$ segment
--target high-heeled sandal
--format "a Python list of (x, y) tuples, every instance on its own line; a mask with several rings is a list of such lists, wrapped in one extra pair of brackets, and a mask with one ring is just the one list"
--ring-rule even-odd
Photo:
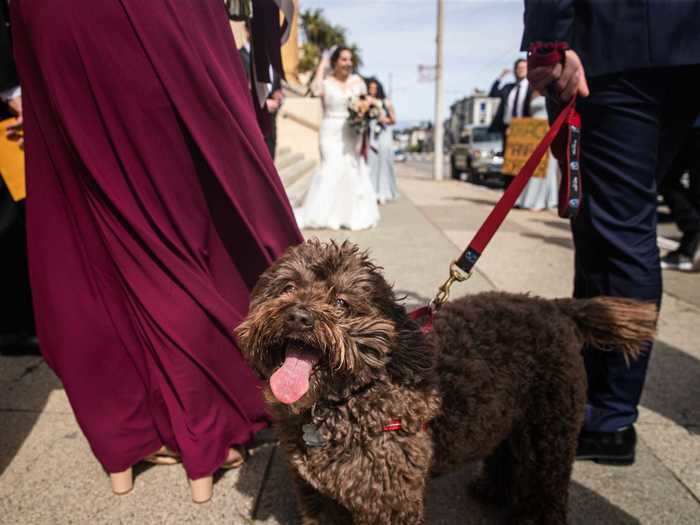
[(159, 450), (152, 454), (144, 458), (143, 461), (153, 464), (160, 465), (172, 465), (180, 463), (181, 461), (179, 454), (175, 453), (164, 446), (159, 449)]
[[(201, 504), (210, 501), (213, 495), (213, 476), (208, 476), (195, 480), (190, 480), (191, 490), (193, 503)], [(234, 446), (229, 449), (227, 460), (219, 467), (222, 469), (233, 469), (238, 468), (244, 463), (247, 458), (247, 452), (244, 447)]]
[(115, 495), (124, 495), (129, 493), (133, 488), (133, 475), (132, 468), (130, 467), (124, 471), (116, 473), (110, 473), (110, 478), (112, 490)]
[(228, 457), (226, 461), (222, 464), (220, 468), (227, 470), (238, 468), (246, 461), (248, 457), (248, 453), (245, 447), (239, 446), (234, 446), (229, 449)]
[[(133, 488), (133, 468), (131, 467), (121, 472), (115, 473), (110, 473), (110, 480), (113, 493), (117, 495), (124, 495), (129, 493)], [(180, 462), (179, 455), (163, 446), (159, 450), (143, 459), (143, 461), (160, 465), (172, 465)]]

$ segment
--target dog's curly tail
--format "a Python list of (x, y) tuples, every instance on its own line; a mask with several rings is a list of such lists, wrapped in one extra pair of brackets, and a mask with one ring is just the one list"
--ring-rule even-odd
[(590, 299), (560, 299), (556, 300), (558, 307), (575, 322), (584, 342), (604, 350), (621, 350), (627, 359), (638, 357), (644, 342), (653, 340), (655, 334), (658, 315), (656, 305), (629, 299), (606, 297), (597, 297)]

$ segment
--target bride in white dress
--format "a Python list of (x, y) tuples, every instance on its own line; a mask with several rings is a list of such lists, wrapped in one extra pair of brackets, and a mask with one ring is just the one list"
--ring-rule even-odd
[(378, 223), (380, 217), (375, 194), (369, 175), (368, 165), (361, 151), (362, 138), (348, 123), (348, 103), (351, 98), (366, 93), (366, 85), (362, 78), (353, 73), (353, 52), (346, 48), (336, 48), (330, 59), (332, 73), (323, 80), (317, 94), (322, 96), (324, 113), (320, 129), (320, 145), (321, 161), (319, 169), (315, 172), (308, 192), (301, 207), (294, 209), (299, 228), (362, 230), (373, 227)]

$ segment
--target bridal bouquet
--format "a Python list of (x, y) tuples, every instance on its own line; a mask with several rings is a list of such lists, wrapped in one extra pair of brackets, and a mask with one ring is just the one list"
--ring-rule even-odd
[(359, 134), (364, 133), (369, 127), (370, 122), (377, 119), (381, 116), (383, 109), (381, 101), (377, 99), (363, 95), (358, 95), (350, 98), (348, 102), (348, 108), (349, 114), (348, 121), (351, 127)]

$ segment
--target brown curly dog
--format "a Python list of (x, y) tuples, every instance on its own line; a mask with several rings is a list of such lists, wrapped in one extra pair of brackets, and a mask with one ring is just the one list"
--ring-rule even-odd
[(633, 358), (641, 342), (654, 336), (656, 307), (620, 299), (554, 300), (491, 291), (448, 303), (434, 319), (434, 331), (425, 337), (396, 297), (377, 266), (353, 244), (323, 244), (315, 240), (289, 249), (260, 279), (254, 291), (249, 316), (237, 330), (240, 347), (256, 370), (269, 380), (266, 396), (280, 442), (286, 451), (295, 477), (304, 524), (352, 523), (356, 525), (424, 524), (424, 494), (429, 477), (470, 461), (485, 460), (482, 478), (474, 486), (489, 501), (511, 506), (511, 523), (566, 524), (568, 487), (586, 398), (586, 382), (581, 353), (584, 342), (616, 347)]

